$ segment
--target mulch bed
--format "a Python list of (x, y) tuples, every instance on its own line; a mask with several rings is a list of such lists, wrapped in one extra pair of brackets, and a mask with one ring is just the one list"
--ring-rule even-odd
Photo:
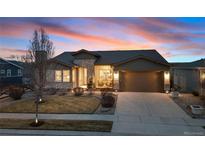
[(200, 106), (205, 107), (204, 104), (204, 102), (205, 100), (201, 100), (199, 96), (194, 96), (191, 94), (183, 94), (177, 98), (173, 98), (171, 97), (177, 105), (179, 105), (190, 117), (195, 118), (200, 118), (205, 119), (205, 115), (197, 116), (192, 114), (191, 109), (190, 111), (189, 105), (202, 105)]

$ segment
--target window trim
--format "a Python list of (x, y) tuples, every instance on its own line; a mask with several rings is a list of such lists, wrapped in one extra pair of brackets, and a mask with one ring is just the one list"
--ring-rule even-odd
[(5, 74), (5, 70), (3, 69), (1, 69), (0, 72), (0, 74)]
[(22, 70), (20, 69), (18, 69), (18, 76), (21, 77), (22, 75)]
[[(11, 69), (7, 69), (6, 77), (11, 77)], [(9, 75), (8, 76), (8, 74), (9, 74)]]

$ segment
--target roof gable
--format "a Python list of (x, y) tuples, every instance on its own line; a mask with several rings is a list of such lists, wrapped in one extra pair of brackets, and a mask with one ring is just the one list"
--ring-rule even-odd
[(143, 59), (149, 61), (153, 63), (155, 63), (163, 65), (170, 66), (168, 63), (164, 63), (160, 61), (155, 61), (152, 59), (148, 57), (146, 57), (142, 55), (137, 55), (137, 56), (127, 59), (124, 60), (114, 64), (116, 66), (117, 66), (127, 63), (140, 59)]
[(205, 67), (205, 59), (201, 59), (196, 61), (191, 62), (187, 62), (177, 63), (171, 63), (172, 68), (173, 67), (180, 68), (194, 68)]
[(126, 62), (120, 63), (120, 64), (115, 66), (116, 71), (117, 70), (121, 70), (136, 71), (156, 71), (169, 70), (169, 66), (163, 64), (157, 63), (151, 60), (149, 60), (145, 58), (139, 58), (131, 60), (130, 60)]
[(15, 61), (15, 63), (4, 59), (2, 58), (0, 58), (0, 60), (1, 60), (7, 63), (12, 65), (21, 69), (23, 69), (23, 67), (18, 65), (18, 63), (17, 65)]
[(85, 50), (86, 49), (82, 49), (78, 51), (73, 53), (72, 55), (75, 56), (77, 56), (81, 54), (88, 55), (93, 56), (91, 57), (96, 57), (96, 58), (101, 56), (99, 55), (98, 54), (91, 51)]

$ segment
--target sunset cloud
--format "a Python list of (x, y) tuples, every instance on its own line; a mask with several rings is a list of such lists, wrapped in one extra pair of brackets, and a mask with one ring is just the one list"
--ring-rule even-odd
[[(78, 50), (82, 48), (85, 48), (89, 50), (97, 50), (135, 49), (141, 49), (154, 48), (169, 60), (181, 56), (181, 55), (189, 57), (193, 55), (195, 59), (198, 58), (205, 57), (205, 18), (0, 18), (0, 56), (4, 57), (10, 54), (16, 53), (17, 54), (23, 54), (28, 45), (24, 42), (28, 42), (32, 37), (33, 30), (43, 27), (50, 36), (56, 48), (56, 54), (66, 51)], [(25, 40), (16, 47), (16, 42), (14, 45), (14, 40), (20, 41), (21, 40)], [(8, 41), (4, 41), (6, 37)]]

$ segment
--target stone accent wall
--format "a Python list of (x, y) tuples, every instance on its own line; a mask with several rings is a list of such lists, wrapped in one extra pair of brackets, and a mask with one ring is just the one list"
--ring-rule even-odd
[(119, 80), (114, 80), (114, 87), (112, 87), (116, 90), (119, 90)]
[(87, 68), (87, 75), (88, 79), (92, 77), (93, 79), (94, 75), (94, 64), (96, 60), (94, 59), (75, 59), (74, 61), (74, 65), (75, 64), (79, 66)]
[[(46, 82), (47, 80), (45, 88), (47, 89), (51, 88), (62, 89), (71, 89), (73, 88), (72, 77), (72, 69), (68, 67), (58, 64), (53, 63), (53, 65), (52, 63), (47, 71), (46, 78)], [(70, 82), (55, 82), (55, 70), (70, 70)]]

